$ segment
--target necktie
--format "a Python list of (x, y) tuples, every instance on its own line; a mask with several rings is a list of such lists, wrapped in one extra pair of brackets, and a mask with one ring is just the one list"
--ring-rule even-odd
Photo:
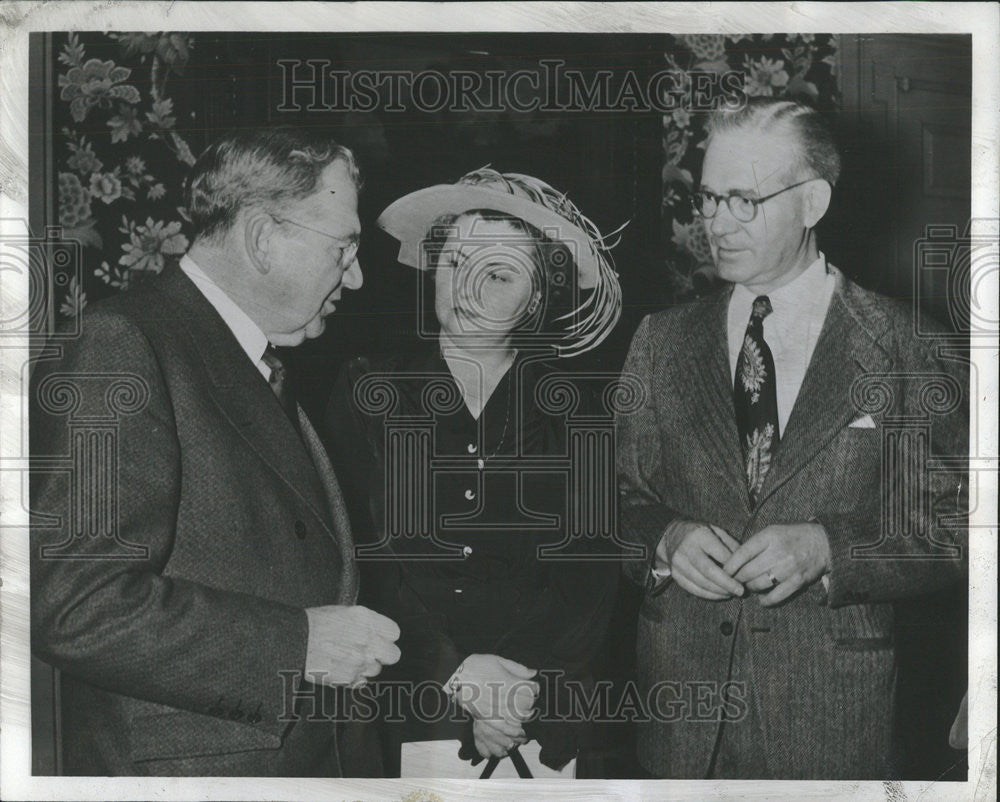
[(297, 404), (291, 380), (285, 367), (270, 343), (262, 356), (262, 361), (272, 370), (268, 383), (296, 430), (300, 431), (297, 408)]
[(773, 311), (768, 296), (760, 296), (755, 299), (737, 362), (734, 386), (734, 402), (737, 426), (741, 443), (747, 483), (751, 498), (755, 504), (779, 442), (776, 383), (774, 363), (772, 353), (763, 336), (763, 319)]

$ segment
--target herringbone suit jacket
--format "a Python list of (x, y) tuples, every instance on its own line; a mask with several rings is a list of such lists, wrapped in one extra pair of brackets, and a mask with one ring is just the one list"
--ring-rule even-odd
[[(860, 288), (839, 274), (819, 341), (755, 507), (748, 494), (734, 414), (725, 316), (731, 288), (708, 300), (682, 305), (642, 320), (624, 369), (642, 378), (649, 396), (640, 413), (620, 418), (618, 430), (619, 479), (624, 537), (653, 549), (670, 521), (677, 519), (717, 524), (741, 542), (770, 524), (818, 521), (826, 528), (833, 558), (828, 591), (819, 581), (777, 607), (762, 607), (753, 596), (718, 603), (694, 597), (671, 580), (659, 593), (648, 590), (641, 606), (637, 648), (640, 691), (657, 699), (662, 714), (639, 726), (640, 762), (659, 776), (697, 778), (706, 776), (724, 711), (742, 718), (741, 697), (757, 707), (768, 774), (774, 778), (847, 779), (888, 777), (895, 677), (892, 601), (936, 589), (961, 578), (965, 569), (964, 473), (967, 456), (967, 373), (961, 362), (942, 359), (935, 340), (916, 337), (911, 314), (900, 304)], [(647, 579), (649, 562), (633, 561), (627, 569), (640, 583)]]

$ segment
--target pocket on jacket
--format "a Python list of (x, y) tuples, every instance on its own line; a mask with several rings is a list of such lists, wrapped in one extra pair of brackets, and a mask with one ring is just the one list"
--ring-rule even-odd
[(892, 649), (894, 645), (893, 638), (889, 636), (877, 638), (842, 638), (835, 640), (835, 645), (838, 650), (856, 652), (875, 651), (879, 651)]
[(881, 431), (875, 428), (857, 428), (845, 427), (830, 445), (825, 448), (822, 455), (825, 486), (832, 495), (830, 500), (842, 502), (846, 499), (855, 499), (860, 496), (868, 497), (867, 489), (878, 484), (881, 474)]
[(843, 651), (871, 651), (891, 649), (894, 644), (892, 635), (893, 621), (892, 607), (888, 604), (858, 604), (829, 609), (829, 634), (836, 648)]
[(251, 726), (222, 719), (181, 711), (137, 717), (132, 721), (131, 742), (132, 759), (137, 762), (150, 760), (190, 758), (262, 750), (278, 750), (282, 744), (282, 739), (276, 735)]

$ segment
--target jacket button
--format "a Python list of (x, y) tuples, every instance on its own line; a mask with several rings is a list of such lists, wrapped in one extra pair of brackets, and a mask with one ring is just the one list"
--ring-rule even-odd
[(248, 724), (255, 725), (261, 722), (264, 718), (258, 713), (252, 713), (247, 716), (246, 721)]
[(472, 501), (475, 497), (475, 492), (470, 489), (466, 489), (464, 493), (464, 497), (468, 500)]
[(720, 623), (720, 632), (725, 636), (729, 636), (733, 634), (734, 628), (732, 623), (728, 621)]
[(294, 529), (296, 536), (300, 539), (304, 539), (306, 536), (306, 526), (304, 522), (300, 520), (296, 520), (294, 524)]

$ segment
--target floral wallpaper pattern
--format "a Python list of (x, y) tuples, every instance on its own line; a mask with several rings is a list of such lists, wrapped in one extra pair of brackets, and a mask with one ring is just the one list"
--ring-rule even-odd
[[(743, 91), (749, 96), (785, 97), (809, 103), (824, 112), (836, 110), (838, 99), (836, 76), (837, 38), (832, 35), (799, 34), (725, 35), (707, 34), (668, 36), (671, 45), (663, 55), (668, 69), (684, 75), (685, 91), (691, 88), (691, 72), (713, 72), (719, 75), (735, 70), (743, 74)], [(696, 296), (712, 290), (716, 277), (707, 239), (701, 221), (692, 214), (689, 198), (700, 170), (705, 148), (704, 113), (681, 108), (663, 116), (662, 222), (666, 273), (672, 296), (679, 298)]]
[[(168, 259), (183, 254), (188, 246), (186, 213), (181, 203), (183, 180), (195, 158), (178, 123), (178, 112), (168, 92), (171, 78), (183, 75), (194, 44), (192, 36), (157, 31), (153, 33), (85, 34), (86, 42), (76, 33), (57, 35), (59, 65), (56, 122), (55, 161), (58, 174), (58, 224), (63, 227), (63, 236), (81, 242), (84, 255), (81, 282), (74, 276), (55, 277), (55, 286), (64, 288), (62, 297), (56, 299), (60, 315), (77, 316), (90, 300), (126, 288), (135, 277), (160, 272)], [(189, 112), (184, 127), (190, 130), (196, 126), (196, 112)], [(87, 50), (98, 51), (103, 58), (90, 55)]]
[[(65, 236), (83, 244), (84, 262), (80, 282), (73, 276), (56, 276), (58, 312), (64, 316), (76, 316), (91, 301), (129, 287), (131, 281), (157, 272), (188, 249), (190, 232), (182, 198), (183, 181), (195, 159), (189, 140), (195, 139), (195, 152), (203, 145), (195, 93), (184, 91), (182, 81), (196, 42), (192, 35), (175, 32), (55, 34), (58, 57), (58, 91), (55, 113), (55, 158), (58, 177), (58, 222)], [(829, 111), (837, 108), (836, 68), (837, 39), (834, 35), (790, 34), (735, 35), (689, 34), (665, 37), (664, 66), (683, 75), (689, 90), (692, 72), (741, 72), (745, 94), (797, 98)], [(708, 244), (700, 221), (693, 217), (688, 199), (699, 173), (704, 151), (704, 113), (682, 107), (662, 117), (663, 150), (661, 216), (665, 274), (672, 298), (702, 294), (712, 288), (715, 276)]]

